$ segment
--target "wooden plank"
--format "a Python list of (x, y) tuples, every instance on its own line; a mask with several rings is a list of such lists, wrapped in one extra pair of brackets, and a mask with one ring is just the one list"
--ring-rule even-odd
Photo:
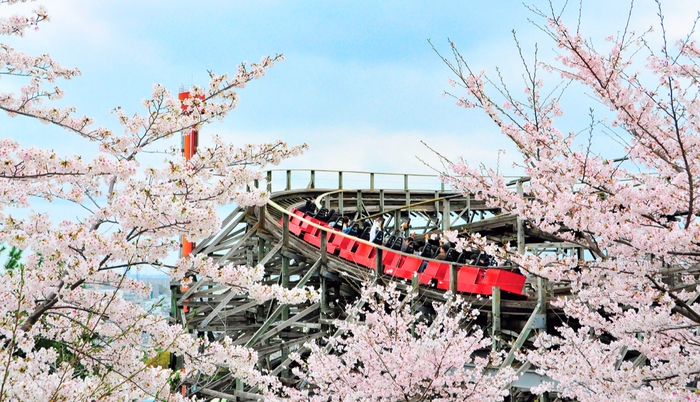
[(491, 333), (492, 343), (492, 350), (498, 350), (499, 348), (501, 328), (501, 316), (500, 305), (501, 295), (500, 288), (495, 285), (492, 289), (492, 329)]
[(244, 244), (246, 240), (254, 234), (257, 230), (258, 224), (256, 223), (253, 227), (248, 230), (244, 235), (235, 245), (231, 247), (230, 251), (228, 252), (218, 260), (217, 259), (217, 264), (225, 263), (225, 260), (234, 254), (242, 244)]
[(281, 241), (275, 245), (265, 256), (263, 259), (258, 262), (259, 265), (263, 265), (263, 266), (269, 262), (281, 249), (283, 245), (282, 241)]
[(258, 302), (254, 300), (233, 309), (223, 311), (220, 315), (222, 318), (237, 314), (241, 312), (257, 305), (259, 303)]
[[(292, 317), (282, 322), (276, 326), (271, 330), (267, 331), (256, 336), (258, 334), (253, 334), (253, 336), (245, 342), (245, 346), (250, 346), (257, 342), (262, 342), (280, 333), (281, 331), (315, 311), (320, 308), (320, 303), (315, 303), (302, 311), (296, 314)], [(236, 341), (234, 345), (244, 343)]]
[(201, 245), (196, 248), (192, 253), (198, 253), (209, 254), (211, 248), (215, 246), (236, 227), (245, 217), (245, 213), (241, 212), (237, 218), (223, 229), (220, 232), (209, 245), (202, 252), (202, 248), (208, 243), (206, 241), (201, 243)]
[(227, 295), (226, 295), (206, 318), (200, 323), (199, 327), (202, 328), (209, 324), (228, 303), (232, 298), (236, 296), (240, 296), (240, 294), (232, 290), (231, 289)]
[[(263, 336), (263, 332), (266, 331), (277, 318), (277, 317), (283, 310), (286, 304), (282, 304), (272, 313), (268, 317), (261, 327), (245, 344), (246, 347), (252, 346), (256, 342)], [(299, 288), (305, 285), (318, 269), (321, 265), (322, 261), (322, 258), (319, 258), (316, 262), (307, 272), (301, 280), (297, 282), (295, 288)]]

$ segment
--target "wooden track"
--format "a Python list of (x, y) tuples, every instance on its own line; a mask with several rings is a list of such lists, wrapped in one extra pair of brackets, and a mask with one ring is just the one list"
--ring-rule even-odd
[[(344, 319), (344, 308), (356, 300), (361, 283), (367, 281), (396, 281), (398, 287), (407, 291), (418, 291), (423, 305), (444, 300), (443, 291), (382, 275), (324, 252), (289, 233), (280, 222), (290, 206), (300, 205), (308, 198), (318, 199), (321, 204), (351, 217), (384, 215), (388, 223), (384, 229), (398, 231), (401, 219), (411, 218), (411, 231), (420, 235), (447, 229), (479, 232), (500, 243), (511, 242), (521, 248), (531, 244), (567, 251), (567, 245), (550, 243), (526, 230), (515, 217), (487, 207), (482, 201), (445, 191), (425, 190), (348, 190), (309, 188), (274, 192), (271, 198), (272, 203), (265, 207), (237, 209), (224, 220), (221, 231), (195, 246), (194, 252), (208, 255), (221, 264), (264, 265), (266, 283), (277, 283), (285, 287), (312, 286), (322, 294), (320, 302), (297, 305), (281, 305), (274, 300), (260, 305), (226, 287), (196, 277), (192, 286), (185, 290), (173, 282), (173, 318), (191, 332), (214, 339), (229, 335), (237, 345), (244, 345), (257, 350), (260, 368), (279, 376), (284, 383), (294, 387), (297, 380), (291, 373), (288, 356), (291, 351), (303, 352), (303, 344), (323, 337), (333, 331), (333, 321)], [(542, 281), (532, 280), (525, 285), (531, 297), (525, 301), (503, 300), (497, 290), (491, 299), (462, 294), (482, 313), (475, 322), (492, 336), (495, 344), (511, 352), (530, 345), (534, 336), (559, 323), (559, 313), (547, 307), (547, 296), (556, 290)], [(223, 398), (231, 400), (255, 400), (260, 398), (255, 391), (224, 371), (214, 379), (199, 383), (190, 390), (205, 398)], [(515, 383), (513, 395), (520, 395)]]

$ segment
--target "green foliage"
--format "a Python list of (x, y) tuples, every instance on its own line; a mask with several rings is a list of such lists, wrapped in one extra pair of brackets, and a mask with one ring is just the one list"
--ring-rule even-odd
[[(23, 251), (13, 246), (12, 246), (9, 252), (8, 256), (7, 261), (3, 264), (4, 272), (12, 272), (22, 264), (20, 264), (21, 256)], [(0, 255), (8, 248), (5, 246), (0, 246)]]
[(146, 364), (151, 367), (160, 367), (165, 369), (169, 368), (170, 360), (170, 351), (162, 351), (152, 358), (147, 360)]

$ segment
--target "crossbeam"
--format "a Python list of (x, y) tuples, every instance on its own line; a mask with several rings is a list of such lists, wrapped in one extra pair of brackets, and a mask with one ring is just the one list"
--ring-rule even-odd
[[(282, 304), (276, 308), (276, 309), (266, 320), (263, 324), (250, 339), (245, 344), (246, 348), (251, 346), (260, 339), (271, 325), (277, 318), (287, 304)], [(320, 266), (323, 258), (319, 258), (301, 279), (297, 283), (294, 288), (299, 288), (305, 285), (308, 281), (318, 269)]]

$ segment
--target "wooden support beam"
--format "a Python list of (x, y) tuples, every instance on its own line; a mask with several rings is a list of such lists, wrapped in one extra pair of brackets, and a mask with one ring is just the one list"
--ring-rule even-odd
[(467, 214), (467, 219), (464, 220), (468, 223), (469, 223), (469, 212), (468, 214), (469, 209), (469, 205), (467, 202), (467, 206), (459, 212), (459, 214), (450, 222), (450, 226), (454, 226), (463, 215), (464, 217), (465, 211)]
[(222, 230), (210, 243), (206, 240), (196, 247), (193, 251), (193, 253), (209, 254), (221, 241), (224, 238), (245, 218), (245, 214), (242, 210), (240, 213), (232, 222), (225, 226)]
[(282, 247), (285, 252), (288, 249), (289, 245), (289, 217), (286, 213), (282, 217), (283, 224), (282, 241)]
[(362, 218), (364, 206), (363, 204), (362, 191), (357, 189), (356, 194), (356, 202), (357, 216)]
[[(236, 378), (235, 381), (235, 392), (239, 393), (243, 392), (244, 386), (243, 382), (240, 378)], [(240, 400), (244, 400), (241, 398), (236, 397), (236, 401)]]
[(636, 368), (642, 367), (642, 366), (646, 364), (647, 358), (645, 354), (640, 354), (633, 362), (633, 367)]
[(441, 213), (439, 192), (435, 190), (434, 197), (434, 203), (435, 219), (436, 229), (440, 230), (437, 224), (439, 222)]
[(492, 328), (491, 332), (492, 344), (492, 350), (498, 350), (500, 345), (501, 321), (501, 292), (499, 287), (495, 286), (492, 289)]
[(320, 300), (321, 308), (319, 316), (319, 320), (322, 324), (322, 329), (324, 332), (328, 330), (328, 325), (323, 323), (327, 318), (326, 313), (328, 309), (328, 293), (327, 295), (328, 288), (327, 284), (328, 280), (325, 276), (321, 275), (320, 280)]
[[(282, 257), (282, 261), (280, 275), (280, 285), (285, 289), (289, 287), (289, 258), (283, 255)], [(289, 305), (284, 305), (282, 312), (282, 319), (285, 320), (289, 317)]]
[(247, 247), (245, 248), (246, 260), (246, 265), (249, 266), (253, 266), (254, 262), (254, 248), (252, 247)]
[(267, 189), (268, 193), (272, 193), (272, 171), (267, 171), (266, 179), (267, 181)]
[(180, 297), (177, 301), (177, 306), (181, 306), (183, 302), (191, 296), (203, 283), (207, 281), (206, 279), (202, 278), (196, 282), (191, 285), (190, 286)]
[(276, 326), (271, 330), (266, 332), (259, 337), (259, 341), (262, 342), (278, 334), (288, 327), (292, 324), (299, 321), (303, 318), (307, 316), (315, 311), (320, 308), (320, 303), (315, 303), (302, 311), (296, 314), (291, 318), (285, 320)]
[(523, 345), (528, 338), (533, 328), (534, 321), (538, 318), (541, 310), (541, 300), (539, 300), (536, 306), (522, 330), (516, 340), (513, 344), (505, 360), (502, 362), (501, 369), (503, 369), (511, 365), (514, 359), (516, 353)]
[(232, 246), (230, 250), (223, 256), (217, 260), (217, 264), (223, 265), (228, 258), (233, 255), (238, 251), (248, 238), (250, 238), (256, 231), (258, 227), (258, 223), (256, 223), (244, 234), (242, 238), (238, 240), (234, 246)]
[(337, 196), (338, 198), (338, 214), (342, 215), (343, 214), (344, 206), (344, 193), (343, 191), (339, 191)]
[(322, 266), (325, 267), (327, 264), (328, 259), (327, 254), (327, 249), (328, 241), (327, 237), (328, 235), (327, 231), (324, 230), (320, 232), (320, 250), (321, 256), (320, 258)]
[(244, 234), (247, 228), (247, 225), (238, 225), (242, 227), (240, 227), (231, 231), (231, 232), (222, 239), (215, 244), (213, 244), (211, 250), (207, 252), (207, 255), (211, 255), (219, 251), (224, 250), (228, 250), (238, 239), (242, 234)]
[(223, 318), (231, 316), (237, 314), (250, 308), (255, 307), (258, 303), (258, 302), (254, 300), (249, 302), (248, 302), (241, 305), (235, 308), (221, 312), (220, 316)]
[(243, 210), (240, 206), (237, 206), (222, 222), (221, 226), (223, 227), (227, 225), (232, 220), (236, 217), (237, 217), (239, 213)]
[(259, 236), (258, 241), (258, 257), (257, 259), (259, 264), (265, 257), (265, 239)]
[(375, 273), (377, 277), (379, 277), (384, 274), (383, 257), (383, 250), (381, 247), (377, 247), (376, 249), (375, 264)]
[(542, 322), (539, 323), (539, 327), (546, 331), (546, 321), (547, 299), (547, 291), (546, 293), (547, 285), (547, 280), (542, 277), (537, 277), (537, 281), (538, 291), (537, 289), (538, 302), (540, 305), (540, 309), (539, 313), (541, 317)]
[(282, 248), (283, 246), (283, 242), (281, 241), (275, 245), (264, 257), (263, 259), (258, 261), (258, 264), (263, 265), (263, 266), (269, 262)]
[[(249, 347), (255, 344), (263, 335), (265, 331), (266, 331), (282, 312), (284, 307), (287, 304), (283, 304), (278, 306), (276, 310), (270, 314), (266, 321), (262, 325), (256, 332), (245, 344), (246, 347)], [(295, 288), (299, 288), (305, 285), (310, 279), (318, 270), (322, 263), (321, 257), (319, 258), (296, 285)]]
[(622, 345), (620, 349), (619, 356), (614, 366), (615, 370), (619, 370), (621, 365), (624, 361), (624, 359), (627, 353), (628, 349), (627, 345)]
[(199, 325), (200, 329), (207, 326), (220, 312), (224, 308), (225, 308), (232, 299), (237, 296), (241, 296), (241, 294), (237, 292), (232, 289), (230, 289), (228, 293), (219, 303), (212, 311)]
[(470, 193), (466, 200), (467, 218), (467, 223), (471, 223), (471, 195)]
[(379, 212), (382, 213), (385, 211), (385, 194), (384, 189), (380, 189), (379, 194)]
[(445, 198), (443, 201), (442, 222), (442, 230), (450, 230), (450, 199)]
[(393, 215), (394, 221), (394, 229), (393, 231), (395, 236), (404, 236), (404, 233), (400, 233), (401, 229), (401, 224), (402, 224), (400, 216), (400, 210), (396, 209), (394, 212), (394, 217)]
[[(280, 285), (284, 288), (288, 288), (289, 284), (289, 268), (290, 258), (284, 253), (282, 253), (280, 273)], [(289, 248), (289, 217), (286, 213), (283, 216), (283, 234), (282, 249), (285, 253)], [(282, 319), (285, 320), (289, 317), (289, 306), (285, 305), (282, 310)]]
[(263, 206), (257, 207), (258, 216), (259, 230), (265, 230), (266, 215), (267, 211), (267, 206), (265, 205)]
[(450, 278), (449, 276), (450, 283), (449, 285), (450, 291), (454, 296), (457, 292), (457, 282), (459, 266), (457, 264), (453, 263), (454, 264), (450, 264)]
[[(325, 333), (321, 332), (310, 334), (304, 334), (305, 336), (292, 340), (285, 340), (284, 344), (272, 344), (269, 340), (263, 345), (259, 345), (255, 348), (258, 352), (258, 356), (266, 356), (259, 360), (270, 360), (270, 355), (277, 352), (281, 350), (283, 346), (291, 349), (292, 347), (302, 345), (306, 343), (322, 337), (326, 335)], [(292, 326), (296, 327), (298, 324), (293, 324)]]

